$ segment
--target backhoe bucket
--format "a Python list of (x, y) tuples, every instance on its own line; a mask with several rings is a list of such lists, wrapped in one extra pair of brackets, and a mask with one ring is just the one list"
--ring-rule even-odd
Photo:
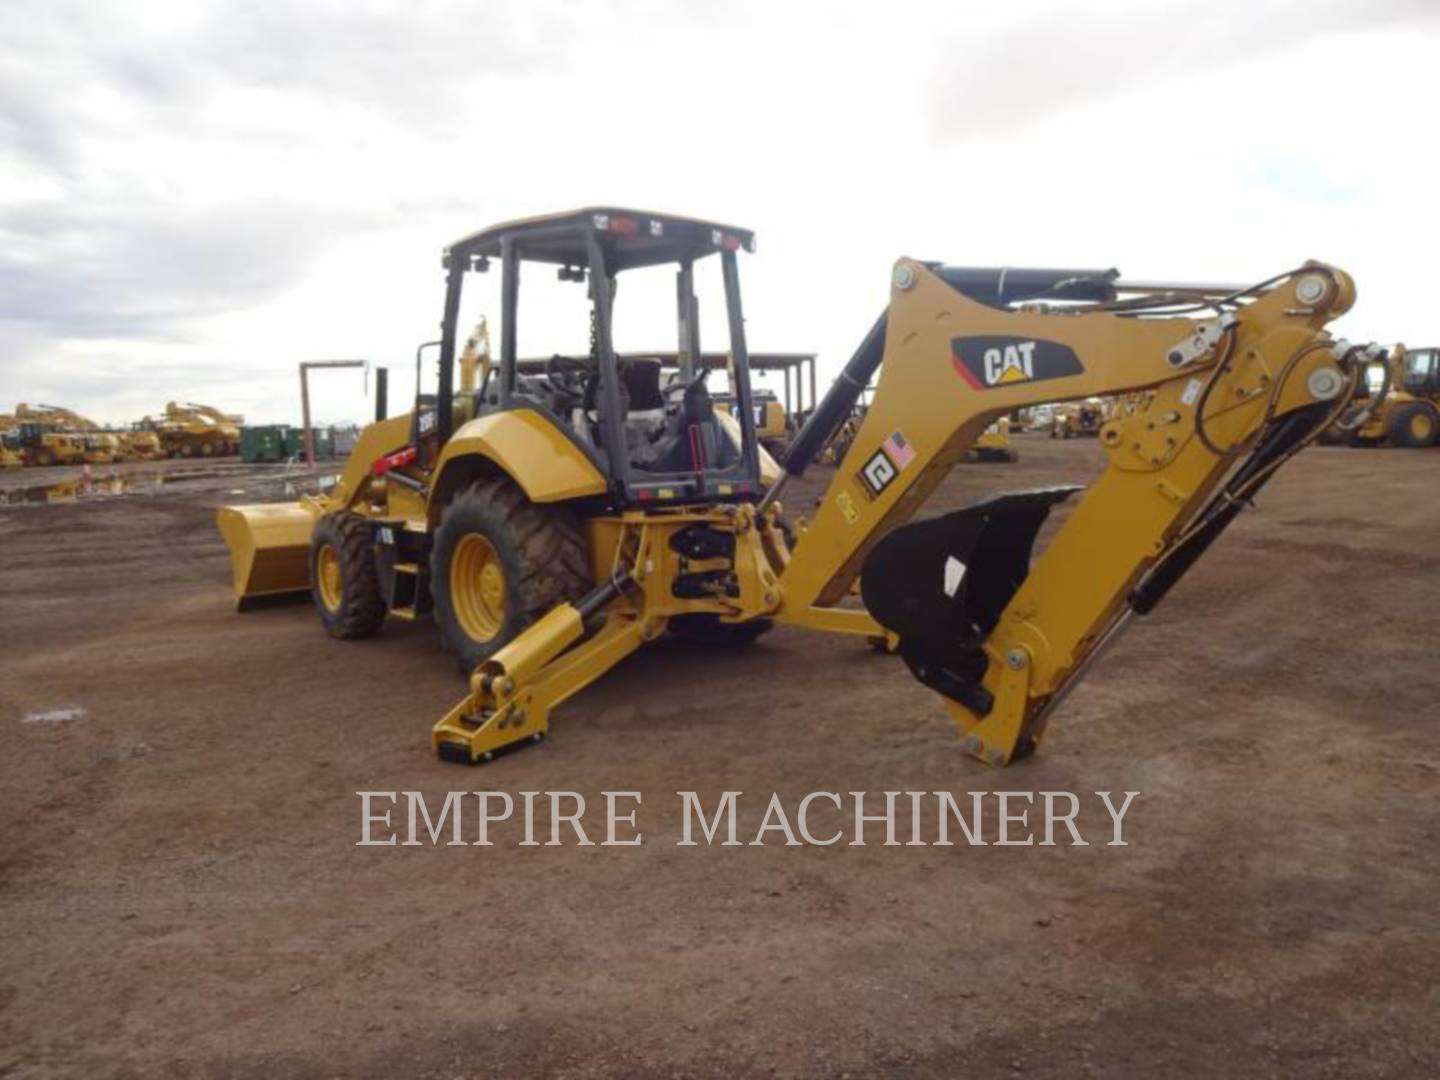
[(987, 664), (981, 645), (1028, 574), (1033, 544), (1052, 507), (1080, 489), (1063, 486), (994, 496), (958, 511), (901, 526), (885, 536), (868, 555), (861, 574), (861, 595), (872, 617), (899, 637), (899, 653), (919, 680), (982, 716), (990, 710), (990, 694), (979, 685)]
[(244, 611), (258, 598), (308, 591), (308, 563), (310, 540), (316, 517), (301, 504), (287, 503), (220, 507), (216, 516), (217, 525), (230, 550), (234, 590), (239, 610)]

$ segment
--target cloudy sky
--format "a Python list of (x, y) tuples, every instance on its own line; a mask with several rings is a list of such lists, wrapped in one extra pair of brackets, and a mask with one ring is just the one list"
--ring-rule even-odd
[[(66, 404), (103, 421), (133, 420), (172, 399), (208, 401), (261, 422), (298, 418), (297, 361), (352, 356), (395, 367), (394, 395), (409, 396), (414, 345), (435, 335), (441, 306), (440, 247), (496, 220), (591, 204), (632, 205), (730, 221), (756, 229), (760, 250), (743, 262), (750, 348), (819, 351), (824, 372), (836, 371), (885, 301), (889, 264), (899, 255), (973, 264), (1119, 266), (1128, 276), (1253, 281), (1314, 256), (1355, 274), (1361, 301), (1340, 329), (1356, 339), (1440, 341), (1433, 253), (1440, 235), (1440, 125), (1436, 121), (1440, 4), (1437, 0), (926, 3), (679, 0), (442, 3), (0, 0), (0, 413), (19, 401)], [(672, 341), (667, 292), (621, 291), (627, 345), (665, 347)], [(321, 419), (362, 418), (371, 410), (360, 374), (332, 373), (319, 388)], [(583, 347), (542, 316), (522, 325), (522, 351)], [(483, 314), (489, 301), (480, 293), (465, 318)]]

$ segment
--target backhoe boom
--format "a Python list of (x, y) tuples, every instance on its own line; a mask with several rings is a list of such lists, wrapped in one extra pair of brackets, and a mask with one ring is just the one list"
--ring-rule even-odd
[[(1357, 389), (1362, 351), (1331, 342), (1322, 327), (1354, 302), (1353, 281), (1339, 270), (1314, 263), (1248, 292), (1198, 302), (1213, 311), (1206, 319), (1172, 313), (1176, 295), (1124, 299), (1112, 273), (1028, 271), (1029, 298), (1072, 302), (1003, 307), (994, 272), (952, 270), (906, 260), (897, 263), (881, 355), (861, 350), (838, 394), (879, 368), (879, 380), (863, 424), (779, 580), (783, 599), (776, 618), (802, 625), (846, 596), (857, 577), (869, 612), (899, 638), (898, 650), (917, 677), (943, 695), (972, 752), (997, 766), (1036, 747), (1055, 703), (1101, 643), (1111, 641), (1126, 611), (1148, 612), (1278, 466), (1333, 420)], [(1072, 497), (1074, 488), (1006, 495), (924, 522), (905, 524), (989, 422), (1013, 410), (1042, 403), (1135, 392), (1147, 394), (1147, 404), (1106, 424), (1100, 440), (1109, 463), (1032, 566), (1029, 551), (1051, 507)], [(804, 465), (792, 456), (785, 467), (795, 473)]]

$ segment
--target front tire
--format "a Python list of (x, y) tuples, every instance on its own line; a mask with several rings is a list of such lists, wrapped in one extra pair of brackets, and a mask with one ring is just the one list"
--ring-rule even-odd
[(1393, 445), (1414, 449), (1422, 449), (1433, 445), (1440, 434), (1440, 418), (1433, 407), (1423, 402), (1413, 402), (1398, 407), (1393, 411), (1387, 426), (1387, 436)]
[(375, 562), (373, 534), (369, 520), (350, 512), (336, 512), (325, 515), (318, 521), (312, 534), (309, 567), (311, 594), (323, 625), (330, 636), (341, 639), (356, 639), (370, 637), (378, 633), (385, 619), (386, 605), (381, 596)]
[(579, 599), (593, 586), (584, 536), (572, 516), (562, 508), (535, 505), (508, 479), (478, 481), (457, 496), (445, 510), (432, 547), (430, 577), (435, 619), (444, 647), (455, 654), (460, 668), (467, 675), (520, 634), (526, 627), (561, 604)]

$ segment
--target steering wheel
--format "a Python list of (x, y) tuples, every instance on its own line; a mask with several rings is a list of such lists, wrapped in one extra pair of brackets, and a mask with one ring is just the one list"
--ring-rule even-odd
[(559, 392), (579, 398), (584, 398), (591, 368), (587, 361), (556, 354), (546, 360), (545, 373), (552, 386)]

